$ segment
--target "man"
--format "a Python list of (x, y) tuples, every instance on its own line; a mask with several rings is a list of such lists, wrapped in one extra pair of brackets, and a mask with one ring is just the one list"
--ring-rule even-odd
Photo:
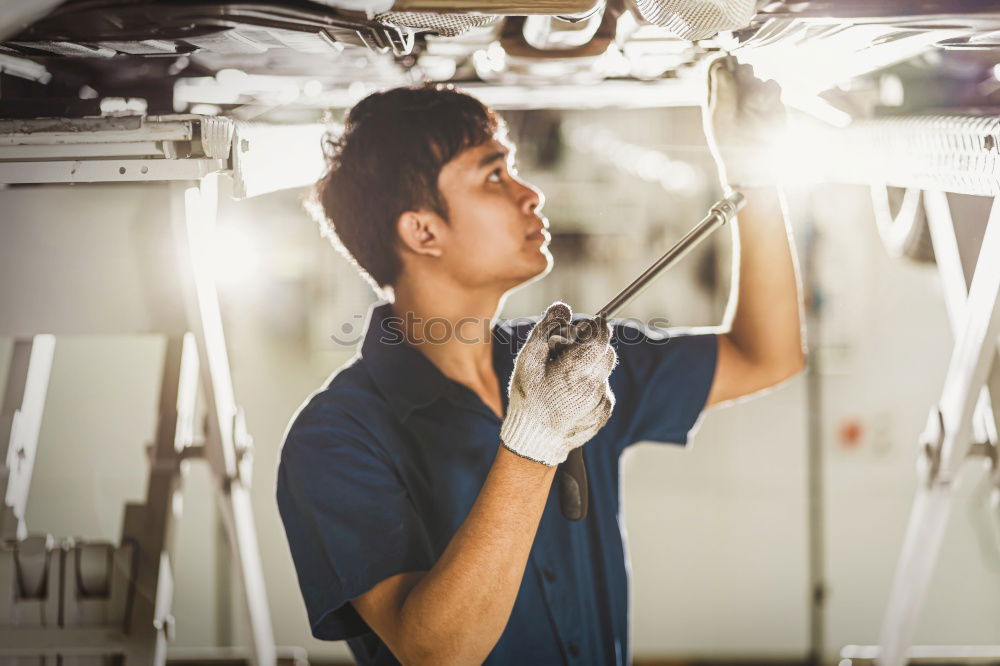
[[(445, 87), (397, 89), (369, 96), (350, 111), (342, 136), (331, 145), (330, 171), (317, 186), (317, 200), (334, 241), (388, 300), (372, 308), (360, 353), (304, 404), (289, 425), (281, 456), (276, 495), (315, 637), (347, 641), (359, 664), (628, 664), (628, 573), (619, 513), (619, 458), (625, 447), (644, 439), (684, 444), (704, 407), (759, 391), (792, 376), (803, 367), (796, 269), (773, 176), (760, 162), (769, 127), (781, 111), (775, 86), (764, 86), (747, 73), (714, 63), (705, 126), (725, 183), (742, 189), (747, 199), (739, 224), (741, 259), (729, 330), (696, 335), (674, 330), (666, 345), (661, 334), (617, 321), (604, 326), (577, 317), (583, 339), (560, 354), (550, 354), (573, 319), (568, 305), (556, 302), (537, 323), (495, 323), (506, 293), (546, 274), (552, 268), (541, 194), (517, 177), (501, 121), (477, 100)], [(590, 513), (578, 523), (562, 517), (553, 487), (556, 466), (581, 445), (590, 480)]]

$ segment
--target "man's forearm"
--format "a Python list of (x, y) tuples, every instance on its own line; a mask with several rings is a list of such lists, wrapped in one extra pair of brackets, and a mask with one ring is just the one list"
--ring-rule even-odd
[(797, 263), (794, 256), (782, 198), (775, 187), (741, 189), (746, 198), (746, 204), (738, 218), (737, 250), (734, 254), (734, 275), (738, 275), (730, 302), (729, 340), (738, 348), (745, 359), (758, 367), (768, 368), (780, 379), (799, 371), (803, 362), (801, 308)]
[(481, 663), (493, 648), (506, 626), (522, 580), (526, 564), (556, 469), (519, 457), (501, 446), (485, 482), (469, 513), (436, 564), (408, 594), (402, 606), (400, 618), (407, 660), (416, 663)]

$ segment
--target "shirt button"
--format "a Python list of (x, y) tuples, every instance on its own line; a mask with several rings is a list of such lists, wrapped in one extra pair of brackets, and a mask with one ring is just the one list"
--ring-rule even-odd
[(546, 581), (550, 582), (554, 582), (556, 577), (554, 572), (548, 568), (543, 569), (543, 575)]
[(573, 657), (577, 657), (580, 653), (580, 649), (578, 645), (573, 642), (568, 643), (568, 648), (569, 654)]

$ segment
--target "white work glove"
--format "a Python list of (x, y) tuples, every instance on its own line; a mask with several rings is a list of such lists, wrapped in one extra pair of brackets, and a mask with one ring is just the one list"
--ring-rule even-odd
[(781, 89), (775, 81), (763, 82), (756, 78), (750, 65), (738, 65), (733, 56), (724, 56), (710, 62), (708, 68), (708, 94), (703, 109), (703, 124), (710, 149), (718, 167), (721, 182), (731, 188), (773, 186), (777, 181), (774, 151), (775, 143), (786, 123), (786, 110), (780, 99)]
[(608, 420), (614, 405), (614, 397), (608, 378), (617, 361), (617, 355), (609, 343), (611, 331), (609, 324), (600, 325), (593, 319), (578, 322), (579, 340), (549, 361), (549, 353), (556, 344), (567, 342), (565, 327), (570, 326), (572, 312), (566, 304), (557, 301), (548, 307), (517, 356), (508, 389), (509, 400), (507, 413), (500, 434), (503, 446), (520, 456), (551, 466), (564, 462), (570, 451), (588, 442)]

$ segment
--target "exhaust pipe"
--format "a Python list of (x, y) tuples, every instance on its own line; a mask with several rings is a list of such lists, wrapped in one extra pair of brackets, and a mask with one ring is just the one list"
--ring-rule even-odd
[(530, 1), (504, 0), (396, 0), (392, 6), (391, 12), (434, 12), (454, 14), (528, 15), (556, 15), (565, 16), (586, 15), (596, 10), (601, 3), (601, 0), (534, 0)]

